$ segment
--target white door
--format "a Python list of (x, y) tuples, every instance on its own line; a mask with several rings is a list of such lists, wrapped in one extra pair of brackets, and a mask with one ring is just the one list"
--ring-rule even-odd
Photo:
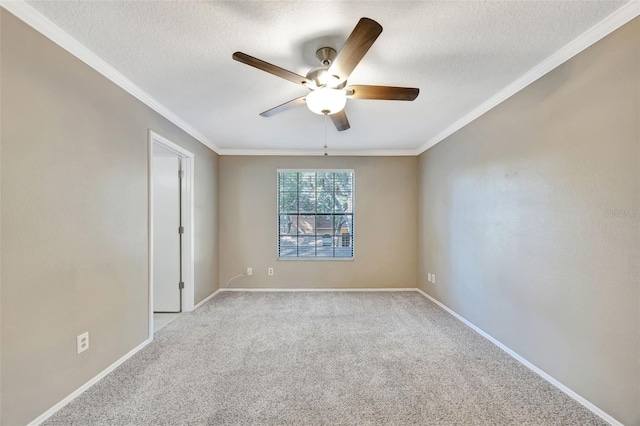
[(180, 162), (179, 157), (159, 156), (153, 156), (153, 248), (154, 252), (153, 267), (153, 302), (154, 312), (177, 312), (181, 311), (180, 302), (180, 236), (178, 231), (180, 224), (180, 180), (179, 176)]

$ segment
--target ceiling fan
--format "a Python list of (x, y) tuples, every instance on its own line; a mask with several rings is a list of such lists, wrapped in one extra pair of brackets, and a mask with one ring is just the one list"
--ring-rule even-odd
[(297, 106), (306, 105), (313, 112), (318, 114), (329, 115), (338, 131), (343, 131), (349, 129), (350, 125), (344, 110), (347, 99), (364, 99), (414, 101), (419, 93), (419, 88), (361, 85), (347, 85), (347, 80), (352, 72), (382, 32), (382, 26), (370, 18), (361, 18), (339, 52), (330, 47), (323, 47), (317, 50), (316, 55), (322, 65), (312, 69), (304, 77), (241, 52), (236, 52), (232, 55), (233, 59), (303, 86), (311, 91), (306, 96), (302, 96), (270, 109), (261, 113), (262, 117), (269, 117)]

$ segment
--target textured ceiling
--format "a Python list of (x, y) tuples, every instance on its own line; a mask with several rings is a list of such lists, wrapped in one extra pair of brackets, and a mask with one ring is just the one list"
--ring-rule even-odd
[(318, 150), (323, 146), (323, 118), (302, 107), (268, 118), (259, 117), (260, 112), (306, 93), (306, 89), (235, 61), (231, 57), (233, 52), (241, 51), (302, 75), (318, 64), (314, 55), (317, 48), (327, 45), (339, 49), (361, 16), (366, 16), (379, 22), (385, 30), (348, 80), (352, 84), (374, 84), (419, 87), (422, 91), (415, 102), (349, 100), (346, 109), (352, 128), (339, 134), (329, 121), (328, 142), (330, 149), (405, 150), (417, 148), (624, 4), (624, 1), (531, 1), (478, 1), (373, 1), (291, 2), (271, 1), (195, 2), (28, 1), (32, 6), (202, 133), (222, 149), (241, 149)]

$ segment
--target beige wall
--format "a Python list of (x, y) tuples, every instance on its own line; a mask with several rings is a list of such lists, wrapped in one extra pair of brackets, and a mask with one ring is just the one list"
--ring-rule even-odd
[[(636, 19), (541, 79), (419, 157), (419, 287), (623, 423), (640, 425), (640, 306), (639, 302), (640, 216), (639, 51), (640, 21)], [(427, 272), (436, 273), (436, 284), (427, 283)]]
[[(417, 214), (417, 157), (270, 157), (222, 156), (220, 161), (220, 282), (222, 287), (231, 278), (252, 267), (255, 274), (232, 283), (232, 287), (322, 288), (335, 287), (416, 287)], [(349, 168), (355, 170), (355, 199), (354, 238), (355, 260), (317, 261), (277, 260), (277, 205), (276, 172), (277, 168)], [(268, 267), (274, 267), (274, 276), (267, 276)]]
[[(1, 193), (2, 357), (2, 425), (24, 424), (39, 415), (148, 338), (147, 209), (147, 132), (149, 128), (195, 153), (196, 225), (196, 303), (217, 288), (217, 155), (78, 60), (2, 9), (1, 16), (1, 150)], [(90, 349), (81, 355), (75, 353), (75, 336), (85, 331), (90, 331)]]
[[(255, 274), (232, 284), (237, 287), (414, 287), (420, 287), (589, 400), (627, 424), (640, 424), (637, 408), (640, 404), (640, 309), (639, 304), (640, 192), (638, 20), (632, 22), (417, 158), (404, 157), (220, 157), (2, 9), (1, 18), (1, 66), (0, 251), (1, 282), (1, 424), (21, 424), (30, 421), (147, 338), (147, 129), (152, 129), (196, 154), (196, 303), (250, 265)], [(356, 173), (355, 261), (278, 261), (276, 253), (276, 168), (354, 168)], [(91, 334), (91, 349), (78, 357), (75, 353), (75, 335), (88, 330)], [(427, 272), (437, 273), (437, 284), (426, 283)], [(266, 275), (268, 266), (276, 268), (273, 278)]]

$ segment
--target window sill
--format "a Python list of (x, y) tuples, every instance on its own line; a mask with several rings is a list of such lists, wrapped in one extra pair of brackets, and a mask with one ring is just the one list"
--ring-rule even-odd
[(356, 257), (346, 258), (323, 257), (278, 257), (277, 261), (336, 261), (340, 262), (349, 261), (354, 261)]

